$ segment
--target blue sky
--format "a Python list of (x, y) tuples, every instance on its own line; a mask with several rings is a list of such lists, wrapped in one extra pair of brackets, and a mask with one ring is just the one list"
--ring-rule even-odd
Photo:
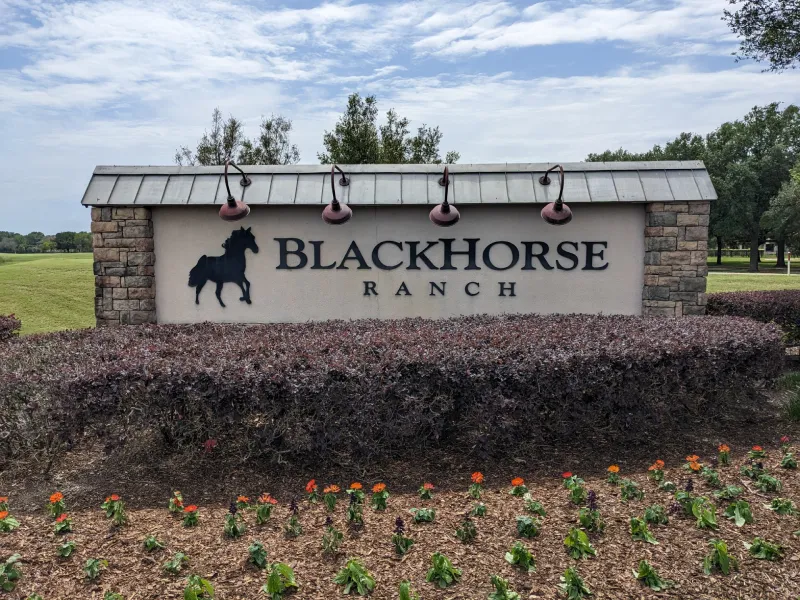
[(377, 95), (382, 112), (392, 107), (417, 125), (439, 125), (444, 134), (442, 151), (459, 150), (462, 163), (584, 160), (587, 153), (621, 146), (639, 151), (686, 131), (707, 133), (724, 121), (741, 117), (753, 106), (774, 101), (797, 103), (800, 99), (800, 72), (762, 73), (760, 64), (736, 63), (731, 55), (738, 45), (720, 18), (728, 0), (570, 0), (555, 2), (468, 0), (302, 2), (146, 0), (0, 0), (0, 183), (0, 230), (56, 232), (67, 229), (88, 229), (89, 213), (78, 204), (94, 167), (99, 164), (171, 164), (177, 146), (197, 143), (215, 107), (244, 121), (248, 137), (256, 135), (262, 115), (281, 114), (294, 120), (293, 141), (299, 146), (303, 163), (315, 163), (324, 130), (332, 128), (350, 92)]

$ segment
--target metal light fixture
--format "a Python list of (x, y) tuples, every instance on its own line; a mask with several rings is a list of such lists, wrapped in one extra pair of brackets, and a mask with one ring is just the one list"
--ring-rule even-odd
[(343, 171), (338, 166), (333, 165), (331, 169), (331, 176), (332, 202), (325, 207), (322, 213), (322, 218), (326, 223), (334, 225), (342, 224), (348, 221), (352, 215), (352, 211), (346, 204), (342, 204), (336, 199), (335, 182), (335, 171), (337, 170), (342, 174), (338, 184), (344, 187), (349, 186), (349, 181)]
[(559, 172), (560, 188), (557, 200), (546, 205), (541, 212), (541, 217), (548, 223), (554, 225), (564, 225), (570, 222), (572, 218), (572, 212), (568, 206), (563, 202), (564, 178), (564, 170), (562, 165), (555, 165), (546, 171), (539, 179), (539, 183), (544, 186), (550, 185), (551, 181), (548, 174), (558, 168)]
[(448, 227), (453, 225), (460, 220), (460, 216), (459, 211), (448, 203), (449, 173), (449, 168), (445, 166), (443, 177), (439, 179), (439, 185), (444, 186), (445, 190), (444, 195), (444, 201), (440, 204), (434, 207), (430, 212), (429, 217), (432, 223), (440, 227)]
[(221, 206), (219, 213), (220, 218), (226, 221), (235, 221), (240, 220), (248, 216), (250, 212), (250, 207), (241, 200), (235, 200), (231, 193), (228, 178), (228, 168), (230, 164), (242, 174), (242, 178), (239, 183), (243, 188), (249, 186), (251, 182), (250, 178), (235, 164), (229, 159), (225, 162), (224, 177), (228, 196), (226, 203)]

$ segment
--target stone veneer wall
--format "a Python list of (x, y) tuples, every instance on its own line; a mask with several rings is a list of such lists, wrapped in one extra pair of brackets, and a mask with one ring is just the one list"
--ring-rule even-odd
[(142, 207), (92, 207), (92, 222), (95, 286), (95, 310), (97, 326), (151, 323), (156, 323), (153, 230), (151, 209)]
[(642, 315), (647, 316), (669, 316), (704, 315), (706, 307), (707, 253), (710, 205), (708, 201), (689, 202), (650, 203), (646, 205), (645, 249), (645, 267)]

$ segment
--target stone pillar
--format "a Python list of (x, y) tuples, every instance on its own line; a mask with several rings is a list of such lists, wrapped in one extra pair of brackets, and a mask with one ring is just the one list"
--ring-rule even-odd
[(645, 268), (642, 315), (647, 316), (669, 316), (704, 315), (706, 306), (707, 252), (710, 205), (709, 201), (650, 203), (646, 205), (645, 249)]
[(98, 327), (131, 324), (156, 323), (153, 230), (151, 209), (142, 207), (92, 207), (92, 222), (95, 286), (95, 305), (96, 323)]

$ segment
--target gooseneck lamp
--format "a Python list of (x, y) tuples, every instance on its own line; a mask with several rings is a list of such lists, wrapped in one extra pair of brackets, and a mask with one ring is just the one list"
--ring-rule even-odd
[(227, 193), (227, 202), (221, 206), (219, 213), (220, 218), (226, 221), (238, 221), (248, 216), (250, 212), (250, 207), (241, 200), (236, 200), (231, 193), (228, 178), (228, 166), (232, 166), (240, 172), (242, 176), (240, 184), (243, 188), (249, 186), (251, 182), (250, 178), (234, 163), (229, 159), (225, 162), (224, 177)]
[(333, 165), (331, 169), (331, 176), (332, 202), (325, 207), (322, 213), (322, 218), (326, 223), (334, 225), (342, 224), (348, 221), (352, 215), (352, 210), (345, 204), (340, 203), (336, 198), (335, 181), (335, 171), (337, 170), (342, 174), (338, 184), (344, 187), (349, 186), (349, 181), (343, 171), (337, 165)]
[(554, 225), (564, 225), (568, 223), (572, 220), (572, 212), (568, 206), (563, 202), (564, 178), (564, 170), (562, 165), (554, 165), (543, 174), (539, 179), (539, 183), (544, 186), (550, 185), (551, 181), (548, 174), (557, 169), (559, 170), (559, 176), (560, 186), (558, 198), (555, 202), (548, 203), (541, 211), (541, 217), (548, 223)]
[(444, 201), (440, 204), (436, 206), (430, 211), (429, 218), (434, 225), (441, 227), (448, 227), (454, 225), (459, 221), (460, 217), (459, 211), (453, 206), (448, 203), (449, 173), (449, 169), (445, 165), (443, 176), (439, 181), (439, 185), (444, 186)]

